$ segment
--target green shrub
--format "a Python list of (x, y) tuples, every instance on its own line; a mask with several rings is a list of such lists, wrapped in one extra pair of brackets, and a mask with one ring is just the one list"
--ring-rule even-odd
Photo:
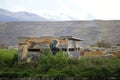
[(16, 72), (2, 72), (0, 75), (0, 77), (7, 78), (13, 78), (20, 77), (20, 73)]
[(99, 41), (96, 43), (97, 48), (98, 47), (109, 48), (111, 47), (111, 44), (103, 40)]
[(13, 65), (16, 61), (17, 63), (17, 51), (15, 50), (4, 49), (0, 49), (0, 65), (2, 65), (6, 66), (4, 65), (12, 67), (10, 66)]
[[(39, 55), (39, 58), (37, 62), (26, 63), (18, 64), (17, 63), (17, 56), (16, 52), (18, 52), (13, 50), (0, 49), (0, 77), (7, 77), (11, 78), (18, 77), (26, 77), (43, 78), (47, 78), (47, 77), (56, 79), (67, 78), (82, 78), (86, 77), (94, 79), (104, 79), (110, 77), (118, 77), (119, 79), (120, 71), (120, 58), (114, 58), (96, 57), (82, 57), (79, 59), (69, 58), (68, 56), (64, 55), (64, 53), (60, 51), (56, 55), (52, 55), (51, 52), (47, 51), (47, 50), (43, 53)], [(8, 55), (9, 53), (9, 57)]]

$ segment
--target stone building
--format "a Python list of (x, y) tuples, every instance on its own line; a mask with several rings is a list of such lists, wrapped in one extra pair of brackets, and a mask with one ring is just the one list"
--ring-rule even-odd
[(61, 36), (57, 37), (49, 36), (45, 36), (41, 37), (18, 37), (18, 49), (19, 51), (18, 56), (18, 60), (19, 62), (24, 61), (29, 61), (34, 58), (34, 60), (37, 56), (39, 54), (46, 50), (50, 50), (53, 55), (54, 55), (60, 50), (64, 51), (66, 55), (67, 54), (70, 57), (74, 58), (78, 58), (80, 55), (80, 41), (82, 41), (82, 40), (75, 38), (74, 38), (71, 36)]

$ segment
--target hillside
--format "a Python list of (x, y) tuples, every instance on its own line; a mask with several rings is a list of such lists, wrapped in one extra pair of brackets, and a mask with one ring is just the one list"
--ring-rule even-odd
[[(71, 16), (63, 13), (57, 14), (51, 14), (43, 12), (41, 15), (38, 15), (38, 14), (25, 11), (15, 12), (9, 11), (5, 9), (0, 8), (0, 21), (3, 22), (8, 22), (15, 21), (13, 22), (22, 21), (59, 21), (68, 20), (66, 21), (70, 20), (68, 21), (73, 20), (78, 20), (78, 19)], [(87, 17), (91, 19), (92, 16), (91, 15), (87, 15), (90, 17)]]
[(4, 22), (17, 21), (44, 21), (48, 20), (48, 19), (37, 15), (33, 13), (25, 12), (13, 12), (3, 9), (0, 8), (0, 21)]
[(71, 36), (79, 38), (85, 40), (81, 42), (83, 46), (84, 45), (89, 45), (94, 43), (99, 40), (105, 40), (113, 44), (120, 44), (120, 21), (118, 20), (110, 21), (94, 20), (92, 21), (58, 21), (54, 22), (50, 21), (42, 22), (0, 22), (0, 43), (4, 43), (8, 45), (17, 45), (17, 37), (22, 36), (38, 37), (43, 36)]

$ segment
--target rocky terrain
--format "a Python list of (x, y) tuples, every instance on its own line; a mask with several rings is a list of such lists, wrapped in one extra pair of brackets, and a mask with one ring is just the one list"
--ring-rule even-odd
[(0, 22), (0, 43), (3, 43), (12, 46), (17, 45), (17, 37), (26, 36), (32, 37), (49, 36), (71, 36), (82, 39), (83, 41), (80, 43), (84, 46), (85, 46), (96, 43), (99, 40), (104, 40), (112, 44), (113, 45), (120, 44), (120, 21), (118, 20), (103, 21), (101, 20), (95, 20), (91, 21), (54, 21), (30, 22)]

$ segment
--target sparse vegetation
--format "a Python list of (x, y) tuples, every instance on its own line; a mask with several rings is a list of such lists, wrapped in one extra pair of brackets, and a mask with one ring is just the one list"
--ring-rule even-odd
[(33, 62), (29, 63), (17, 64), (17, 57), (16, 52), (18, 52), (14, 50), (0, 49), (0, 77), (17, 78), (24, 77), (41, 78), (55, 78), (53, 79), (60, 78), (71, 78), (71, 77), (80, 79), (85, 77), (95, 79), (104, 79), (110, 77), (115, 77), (120, 78), (120, 58), (113, 58), (95, 57), (81, 57), (81, 59), (73, 59), (68, 57), (64, 55), (64, 53), (60, 51), (55, 55), (53, 56), (50, 52), (46, 51), (42, 54), (39, 56), (39, 60), (37, 62), (31, 63)]
[(9, 47), (4, 43), (0, 43), (0, 48), (3, 49), (7, 49)]
[[(118, 44), (120, 41), (120, 26), (120, 21), (118, 20), (103, 21), (101, 20), (95, 20), (91, 21), (56, 21), (48, 22), (50, 21), (44, 22), (0, 22), (0, 40), (3, 44), (3, 42), (12, 46), (13, 45), (17, 45), (17, 37), (21, 36), (25, 36), (26, 35), (36, 37), (35, 36), (52, 35), (58, 36), (61, 35), (73, 35), (78, 38), (83, 39), (82, 44), (86, 46), (91, 44), (92, 43), (96, 43), (94, 42), (100, 38), (107, 41), (108, 42)], [(95, 23), (97, 24), (94, 24)], [(29, 35), (28, 34), (29, 32)]]
[(111, 46), (112, 45), (104, 40), (101, 40), (99, 41), (95, 44), (97, 47), (110, 48)]

